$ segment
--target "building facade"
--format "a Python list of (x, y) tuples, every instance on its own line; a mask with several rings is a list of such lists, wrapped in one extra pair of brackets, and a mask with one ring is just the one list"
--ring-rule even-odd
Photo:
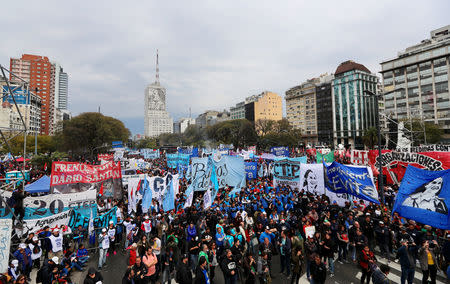
[(1, 104), (0, 111), (0, 128), (2, 128), (2, 131), (8, 132), (13, 135), (16, 131), (20, 131), (23, 130), (23, 125), (19, 115), (14, 106), (7, 101), (5, 101)]
[(376, 107), (374, 98), (365, 95), (364, 91), (367, 90), (375, 94), (377, 90), (378, 77), (370, 72), (364, 65), (351, 61), (347, 61), (340, 64), (334, 74), (334, 78), (332, 82), (333, 130), (334, 145), (342, 144), (343, 146), (349, 145), (353, 148), (360, 149), (364, 148), (362, 137), (368, 128), (376, 126)]
[(383, 81), (383, 88), (385, 92), (394, 91), (384, 96), (384, 100), (385, 114), (389, 117), (400, 121), (412, 118), (418, 118), (423, 121), (430, 122), (437, 124), (444, 129), (446, 142), (450, 142), (450, 97), (449, 93), (450, 83), (449, 77), (450, 71), (450, 25), (430, 31), (430, 39), (423, 40), (421, 43), (407, 48), (403, 51), (398, 53), (398, 56), (394, 59), (385, 61), (381, 63)]
[(319, 83), (315, 85), (316, 101), (316, 110), (317, 132), (317, 138), (318, 144), (325, 145), (329, 145), (333, 144), (333, 119), (331, 115), (329, 115), (333, 112), (332, 101), (332, 92), (331, 83), (334, 77), (332, 74), (328, 76), (324, 76)]
[[(28, 89), (38, 95), (41, 99), (42, 104), (40, 118), (40, 134), (49, 135), (53, 135), (57, 127), (59, 115), (56, 113), (56, 109), (67, 110), (68, 106), (68, 75), (58, 63), (52, 63), (48, 57), (28, 54), (24, 54), (21, 58), (10, 58), (10, 71), (28, 83)], [(11, 75), (9, 80), (20, 84), (24, 83), (19, 79)]]
[(292, 88), (286, 91), (285, 99), (286, 101), (286, 117), (292, 126), (296, 129), (301, 130), (303, 142), (307, 144), (317, 144), (317, 131), (316, 108), (316, 84), (320, 82), (318, 78), (314, 78), (308, 80), (300, 85)]
[(144, 125), (145, 129), (144, 129), (146, 137), (156, 137), (164, 133), (173, 133), (173, 120), (170, 116), (166, 109), (166, 89), (160, 85), (159, 78), (159, 56), (157, 52), (156, 75), (156, 81), (146, 87), (144, 97), (145, 97), (144, 110), (144, 114), (145, 120)]
[[(11, 84), (10, 86), (16, 102), (20, 112), (24, 120), (27, 130), (30, 135), (39, 135), (41, 130), (41, 115), (42, 99), (38, 96), (28, 90), (21, 85)], [(8, 87), (5, 83), (0, 86), (3, 99), (2, 103), (7, 102), (12, 105), (14, 105), (14, 102), (9, 92)], [(12, 111), (17, 113), (17, 116), (19, 116), (17, 109), (13, 106)], [(24, 129), (21, 120), (21, 129)]]
[(185, 131), (190, 125), (194, 125), (195, 123), (195, 119), (191, 118), (182, 118), (175, 122), (174, 121), (173, 128), (173, 132), (176, 133), (180, 134), (185, 132)]
[(232, 120), (239, 119), (245, 119), (245, 102), (243, 101), (244, 102), (240, 102), (235, 106), (230, 108), (230, 117)]

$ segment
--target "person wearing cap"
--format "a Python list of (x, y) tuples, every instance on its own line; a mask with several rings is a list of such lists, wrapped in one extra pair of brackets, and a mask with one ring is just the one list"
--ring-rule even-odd
[(103, 278), (100, 272), (96, 271), (97, 270), (93, 267), (90, 267), (88, 271), (88, 273), (85, 278), (83, 284), (95, 284), (102, 283), (103, 279)]
[(271, 243), (275, 237), (275, 234), (272, 232), (277, 230), (275, 229), (270, 229), (269, 225), (268, 227), (267, 225), (264, 232), (262, 232), (259, 238), (259, 242), (262, 243), (264, 242), (265, 238), (268, 238)]
[(33, 236), (32, 240), (28, 245), (29, 248), (31, 252), (31, 258), (33, 263), (33, 267), (40, 268), (40, 258), (42, 254), (42, 250), (41, 247), (40, 242), (37, 236)]
[(98, 268), (101, 269), (106, 262), (107, 252), (110, 246), (110, 239), (107, 233), (107, 232), (106, 228), (103, 228), (98, 240), (99, 246), (99, 257)]
[(19, 266), (19, 261), (17, 259), (13, 259), (15, 260), (12, 260), (8, 268), (8, 275), (11, 276), (12, 280), (16, 280), (18, 277), (20, 273)]
[(49, 238), (51, 245), (51, 250), (49, 253), (49, 257), (58, 256), (56, 257), (62, 258), (63, 254), (63, 237), (58, 228), (54, 228), (52, 236), (51, 234)]
[(386, 226), (385, 225), (383, 221), (379, 221), (378, 225), (375, 229), (376, 241), (378, 246), (379, 246), (382, 256), (384, 256), (390, 263), (390, 257), (389, 246), (391, 238), (391, 233), (390, 229)]
[(110, 242), (110, 246), (106, 255), (108, 257), (110, 253), (116, 255), (115, 245), (116, 243), (116, 229), (114, 225), (114, 221), (112, 219), (109, 223), (109, 225), (107, 231), (107, 235), (109, 236)]
[(27, 246), (25, 243), (21, 243), (20, 245), (19, 243), (19, 248), (14, 252), (14, 256), (19, 262), (19, 268), (22, 274), (23, 274), (29, 278), (32, 267), (31, 251)]
[(176, 281), (180, 284), (192, 284), (192, 274), (190, 270), (189, 263), (189, 258), (188, 254), (183, 254), (181, 258), (181, 265), (177, 268), (176, 277)]
[(38, 236), (42, 241), (42, 248), (45, 260), (46, 259), (48, 258), (48, 254), (51, 250), (51, 242), (49, 238), (51, 235), (50, 229), (49, 226), (45, 226), (42, 232), (39, 233)]
[(142, 222), (141, 229), (146, 235), (148, 239), (152, 230), (152, 224), (151, 220), (150, 220), (148, 215), (145, 215), (144, 218), (144, 222)]

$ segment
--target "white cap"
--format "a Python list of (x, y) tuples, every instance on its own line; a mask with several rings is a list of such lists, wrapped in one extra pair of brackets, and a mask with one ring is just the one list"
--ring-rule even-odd
[(52, 231), (55, 232), (59, 232), (59, 230), (60, 229), (56, 228)]
[(31, 239), (34, 241), (38, 241), (38, 237), (36, 236), (35, 236)]
[(22, 243), (19, 245), (19, 248), (24, 249), (26, 248), (26, 244)]
[(103, 227), (102, 232), (106, 232), (107, 231), (105, 227), (104, 229)]
[(14, 267), (18, 267), (19, 262), (17, 261), (19, 260), (16, 259), (12, 260), (11, 264), (12, 263)]
[(112, 220), (108, 222), (110, 223), (108, 224), (114, 224), (113, 220)]
[(150, 218), (148, 216), (144, 216), (144, 219), (147, 220)]
[(51, 260), (56, 264), (58, 264), (59, 260), (60, 259), (56, 256), (54, 256)]

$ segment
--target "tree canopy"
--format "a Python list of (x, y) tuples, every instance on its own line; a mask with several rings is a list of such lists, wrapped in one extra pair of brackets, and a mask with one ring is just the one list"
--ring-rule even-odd
[(60, 134), (60, 143), (58, 146), (63, 150), (72, 151), (72, 153), (85, 154), (92, 154), (97, 149), (110, 146), (112, 141), (121, 141), (126, 142), (131, 133), (120, 120), (94, 112), (87, 112), (74, 117), (70, 120), (64, 121), (63, 130)]

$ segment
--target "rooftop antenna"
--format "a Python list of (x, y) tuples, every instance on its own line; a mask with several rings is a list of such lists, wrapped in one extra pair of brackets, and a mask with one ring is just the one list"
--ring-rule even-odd
[(156, 82), (154, 82), (158, 85), (160, 84), (159, 79), (159, 51), (157, 48), (156, 64)]

